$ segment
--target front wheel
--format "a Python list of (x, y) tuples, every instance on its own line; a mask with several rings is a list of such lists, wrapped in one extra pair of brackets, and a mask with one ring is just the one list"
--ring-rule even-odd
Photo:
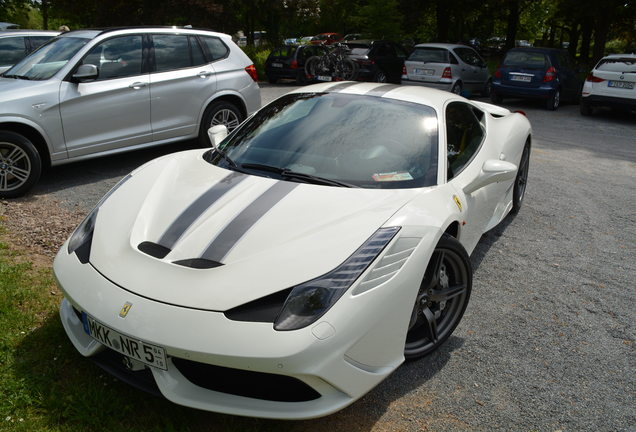
[(524, 148), (520, 161), (513, 189), (513, 195), (512, 212), (517, 214), (521, 207), (525, 194), (527, 183), (529, 165), (530, 149), (530, 144), (528, 141)]
[(0, 198), (12, 198), (24, 195), (30, 189), (36, 184), (40, 177), (42, 168), (41, 158), (37, 150), (30, 140), (22, 135), (8, 131), (0, 131)]
[(358, 72), (358, 64), (351, 59), (345, 58), (339, 64), (338, 71), (338, 75), (344, 80), (348, 81), (355, 80), (357, 76)]
[(425, 356), (437, 349), (453, 332), (461, 320), (468, 303), (472, 286), (472, 267), (467, 252), (457, 239), (445, 233), (441, 238), (434, 251), (428, 264), (415, 301), (406, 338), (404, 356), (408, 359), (414, 359)]
[(228, 133), (232, 132), (243, 120), (243, 116), (240, 110), (233, 103), (225, 101), (220, 101), (212, 104), (207, 108), (203, 118), (199, 134), (199, 140), (202, 146), (211, 146), (207, 132), (209, 128), (219, 125), (224, 125), (228, 128)]

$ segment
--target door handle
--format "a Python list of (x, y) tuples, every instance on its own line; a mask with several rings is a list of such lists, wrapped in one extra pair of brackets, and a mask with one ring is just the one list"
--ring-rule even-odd
[(143, 82), (135, 82), (131, 84), (130, 83), (129, 88), (133, 89), (138, 90), (142, 88), (147, 86), (147, 83)]
[(208, 71), (203, 71), (196, 74), (201, 78), (206, 78), (212, 74), (212, 72)]

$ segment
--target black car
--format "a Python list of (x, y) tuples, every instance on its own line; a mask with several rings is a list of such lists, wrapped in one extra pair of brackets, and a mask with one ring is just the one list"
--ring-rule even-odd
[(286, 45), (275, 48), (268, 57), (265, 64), (265, 70), (269, 83), (275, 83), (280, 79), (295, 79), (298, 84), (303, 84), (306, 82), (305, 67), (305, 62), (309, 57), (316, 56), (323, 56), (327, 51), (327, 47), (320, 45)]
[(350, 53), (349, 57), (357, 63), (359, 67), (357, 80), (361, 81), (388, 82), (400, 84), (402, 72), (407, 53), (401, 46), (393, 42), (384, 40), (357, 40), (344, 43), (350, 48)]
[(493, 102), (500, 103), (504, 97), (535, 98), (544, 100), (547, 109), (552, 110), (557, 109), (561, 101), (565, 99), (576, 101), (581, 94), (582, 81), (576, 66), (567, 51), (561, 49), (532, 47), (533, 48), (513, 48), (507, 52), (501, 64), (497, 69), (492, 81), (492, 90), (491, 97)]

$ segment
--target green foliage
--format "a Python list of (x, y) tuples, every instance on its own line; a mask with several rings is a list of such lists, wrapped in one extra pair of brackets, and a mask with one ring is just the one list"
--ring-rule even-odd
[(359, 8), (356, 15), (353, 17), (353, 21), (361, 33), (368, 34), (373, 38), (383, 39), (400, 40), (403, 34), (402, 25), (403, 18), (399, 10), (399, 6), (397, 0), (368, 0), (368, 2)]
[(249, 46), (245, 47), (242, 47), (243, 50), (254, 63), (255, 66), (258, 73), (259, 80), (263, 81), (267, 79), (265, 72), (265, 63), (271, 51), (270, 47), (258, 47)]

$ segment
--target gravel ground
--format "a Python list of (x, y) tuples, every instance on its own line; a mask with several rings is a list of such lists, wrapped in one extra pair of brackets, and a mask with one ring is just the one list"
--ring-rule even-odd
[[(279, 430), (416, 431), (636, 431), (636, 357), (634, 353), (636, 310), (636, 116), (615, 116), (609, 113), (589, 118), (580, 117), (577, 106), (564, 106), (554, 113), (541, 110), (540, 105), (515, 101), (505, 106), (526, 111), (535, 129), (526, 201), (518, 216), (507, 218), (500, 226), (485, 234), (471, 257), (475, 270), (473, 292), (466, 314), (456, 332), (440, 350), (422, 361), (408, 362), (370, 393), (345, 410), (325, 418), (301, 422), (278, 423), (258, 420), (245, 420), (245, 428), (273, 427)], [(52, 169), (29, 198), (1, 202), (0, 210), (12, 242), (48, 259), (92, 205), (125, 173), (147, 160), (164, 153), (193, 147), (196, 143), (183, 143), (173, 146)], [(264, 103), (293, 87), (263, 86)], [(210, 422), (199, 429), (209, 431), (218, 415), (210, 414)]]

